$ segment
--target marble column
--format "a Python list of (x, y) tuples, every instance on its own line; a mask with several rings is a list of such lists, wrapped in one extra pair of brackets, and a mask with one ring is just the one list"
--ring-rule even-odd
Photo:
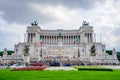
[(52, 36), (50, 34), (50, 46), (52, 43)]
[(68, 43), (69, 45), (69, 35), (67, 36), (68, 38), (67, 42), (68, 41), (67, 45)]
[(56, 45), (57, 43), (57, 34), (56, 36)]
[(88, 40), (89, 42), (87, 43), (90, 43), (90, 33), (88, 33)]
[(50, 44), (50, 34), (49, 36), (49, 46)]
[(30, 41), (30, 33), (28, 33), (27, 36), (28, 44)]
[(31, 44), (32, 42), (32, 32), (31, 34)]
[(64, 45), (64, 36), (63, 34), (63, 38), (62, 41)]

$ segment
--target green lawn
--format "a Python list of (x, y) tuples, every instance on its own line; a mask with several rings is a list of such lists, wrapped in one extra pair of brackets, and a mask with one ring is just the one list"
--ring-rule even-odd
[(9, 69), (3, 70), (1, 68), (0, 73), (0, 80), (120, 80), (120, 70), (108, 71), (15, 71), (7, 70)]

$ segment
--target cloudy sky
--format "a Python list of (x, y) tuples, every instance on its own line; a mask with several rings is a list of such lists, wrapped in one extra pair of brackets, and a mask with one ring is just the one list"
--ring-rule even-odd
[(98, 42), (102, 41), (102, 43), (106, 44), (106, 48), (109, 49), (117, 48), (115, 49), (118, 51), (120, 51), (120, 0), (0, 0), (0, 51), (6, 48), (10, 50), (11, 48), (13, 51), (14, 47), (14, 44), (18, 43), (18, 41), (23, 42), (24, 40), (23, 38), (26, 31), (26, 27), (29, 26), (32, 21), (37, 20), (39, 24), (39, 26), (43, 29), (56, 29), (60, 28), (65, 29), (78, 29), (81, 25), (83, 20), (85, 20), (91, 24), (89, 25), (94, 27), (94, 32), (96, 33), (97, 41)]

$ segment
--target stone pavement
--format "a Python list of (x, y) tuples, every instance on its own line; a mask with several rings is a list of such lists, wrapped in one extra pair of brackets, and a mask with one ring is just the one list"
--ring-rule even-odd
[(108, 65), (104, 66), (101, 67), (103, 67), (113, 69), (120, 69), (120, 66), (114, 66), (116, 65), (111, 66), (113, 65)]
[(66, 71), (71, 70), (77, 70), (77, 69), (70, 67), (49, 67), (44, 70), (68, 70)]

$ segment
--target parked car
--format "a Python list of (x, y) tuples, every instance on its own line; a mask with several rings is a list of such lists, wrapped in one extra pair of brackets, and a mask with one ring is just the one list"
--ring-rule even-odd
[(71, 64), (69, 63), (65, 64), (63, 65), (65, 66), (71, 66)]
[(37, 62), (33, 63), (33, 66), (42, 66), (43, 65), (42, 62)]
[(60, 63), (55, 61), (54, 61), (50, 63), (49, 66), (60, 66)]
[(14, 64), (8, 67), (9, 68), (19, 68), (26, 67), (25, 64)]

